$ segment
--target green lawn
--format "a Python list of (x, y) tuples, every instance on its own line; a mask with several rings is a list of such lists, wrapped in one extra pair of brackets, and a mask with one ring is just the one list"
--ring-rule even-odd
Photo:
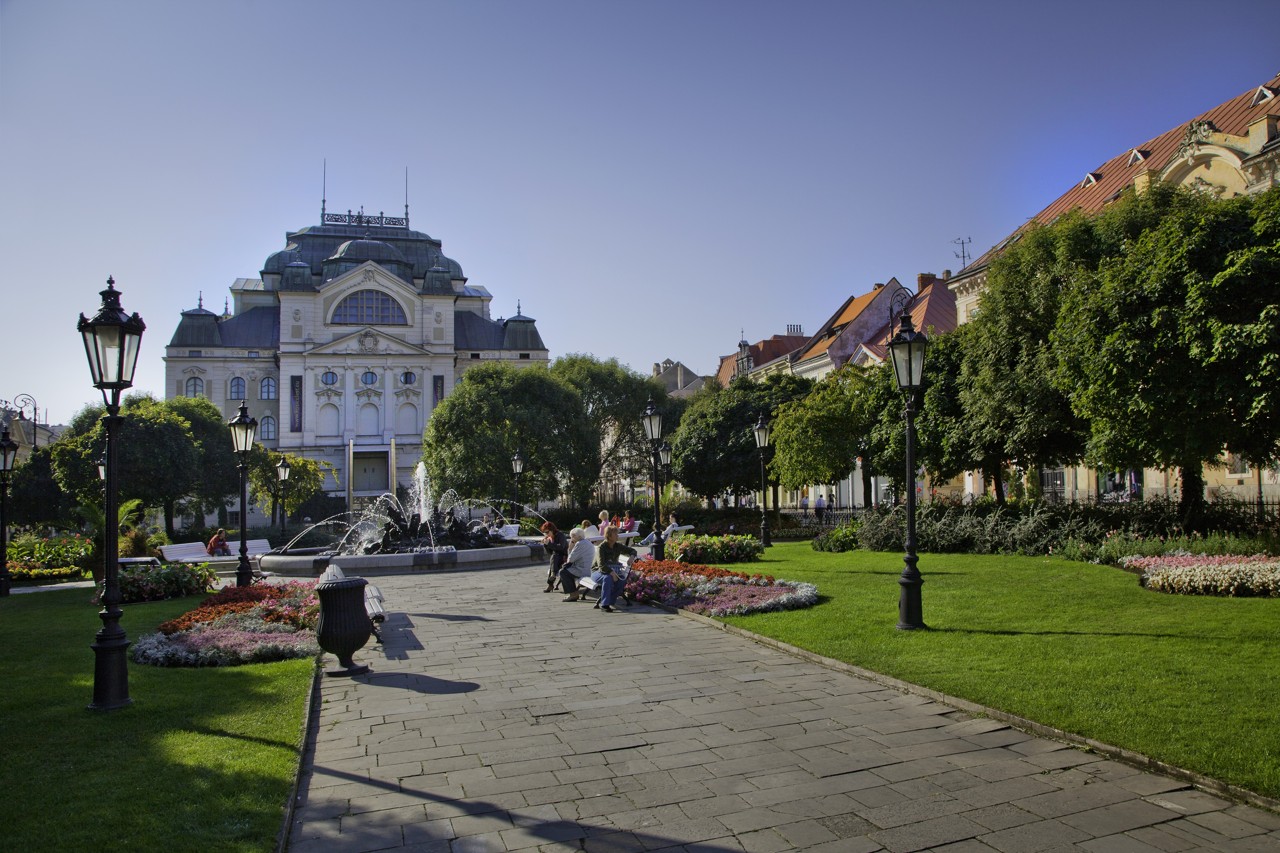
[[(165, 669), (129, 664), (131, 707), (106, 713), (86, 710), (92, 698), (94, 654), (89, 647), (101, 622), (85, 588), (0, 598), (0, 757), (0, 791), (4, 791), (4, 849), (268, 851), (273, 849), (298, 763), (303, 709), (314, 662), (308, 660), (216, 669)], [(125, 606), (122, 624), (131, 640), (155, 630), (156, 624), (194, 607), (199, 598)]]
[(821, 603), (807, 610), (729, 618), (727, 622), (807, 650), (1162, 760), (1273, 797), (1280, 797), (1280, 683), (1275, 662), (1280, 629), (1280, 600), (1175, 596), (1145, 591), (1135, 575), (1114, 568), (1047, 558), (936, 554), (921, 554), (924, 618), (929, 631), (896, 631), (901, 554), (861, 552), (838, 554), (814, 552), (808, 543), (780, 543), (768, 550), (762, 563), (736, 567), (817, 584)]

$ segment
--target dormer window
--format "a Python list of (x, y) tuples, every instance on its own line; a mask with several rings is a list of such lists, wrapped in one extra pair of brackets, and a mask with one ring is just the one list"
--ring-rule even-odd
[(1089, 172), (1086, 175), (1079, 185), (1080, 188), (1085, 188), (1096, 184), (1101, 176), (1097, 173)]
[(1275, 96), (1275, 92), (1263, 84), (1256, 90), (1250, 103), (1250, 107), (1255, 107), (1263, 103), (1271, 101)]
[(333, 313), (330, 323), (348, 325), (409, 325), (404, 310), (389, 294), (374, 290), (361, 290), (343, 299)]
[(1146, 152), (1136, 148), (1131, 150), (1127, 165), (1131, 167), (1146, 160), (1147, 152)]

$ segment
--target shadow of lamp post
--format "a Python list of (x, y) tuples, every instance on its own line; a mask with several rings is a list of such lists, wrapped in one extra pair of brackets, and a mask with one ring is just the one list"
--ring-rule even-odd
[(7, 528), (7, 494), (11, 475), (17, 455), (18, 445), (10, 436), (6, 427), (0, 434), (0, 597), (10, 595), (11, 579), (7, 562), (8, 533)]
[(285, 495), (287, 484), (291, 471), (291, 467), (283, 453), (276, 467), (280, 492), (280, 519), (282, 543), (281, 547), (284, 548), (287, 544), (287, 533), (286, 529), (287, 519), (287, 511), (285, 505)]
[(253, 580), (252, 569), (248, 558), (247, 539), (247, 494), (249, 454), (253, 446), (258, 422), (248, 415), (246, 403), (241, 403), (238, 414), (228, 424), (232, 439), (234, 452), (239, 456), (240, 488), (240, 550), (236, 576), (236, 586), (247, 587), (251, 585)]
[(139, 314), (128, 315), (120, 306), (120, 293), (114, 289), (114, 279), (109, 277), (106, 289), (100, 292), (102, 305), (92, 320), (80, 314), (77, 329), (81, 334), (94, 386), (102, 392), (106, 413), (104, 419), (106, 442), (104, 474), (104, 517), (105, 521), (103, 609), (99, 614), (103, 624), (91, 646), (96, 654), (92, 710), (113, 710), (130, 704), (126, 652), (130, 644), (119, 622), (122, 615), (116, 528), (118, 513), (118, 457), (117, 432), (120, 423), (119, 408), (121, 393), (131, 387), (145, 324)]
[(906, 448), (906, 486), (907, 508), (904, 569), (899, 579), (900, 591), (898, 630), (913, 630), (925, 628), (922, 613), (922, 578), (917, 566), (916, 543), (916, 497), (915, 432), (914, 417), (922, 380), (923, 363), (928, 342), (924, 334), (914, 329), (910, 314), (903, 312), (900, 317), (899, 333), (888, 343), (897, 385), (905, 394)]
[(762, 412), (753, 430), (755, 442), (759, 452), (762, 490), (760, 539), (763, 547), (771, 547), (771, 539), (767, 516), (767, 487), (765, 453), (770, 441), (770, 426), (765, 420)]

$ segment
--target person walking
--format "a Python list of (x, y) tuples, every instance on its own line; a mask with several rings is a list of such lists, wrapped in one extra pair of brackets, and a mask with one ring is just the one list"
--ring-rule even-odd
[(819, 493), (816, 498), (815, 507), (815, 514), (817, 522), (820, 526), (823, 524), (827, 503), (823, 494)]

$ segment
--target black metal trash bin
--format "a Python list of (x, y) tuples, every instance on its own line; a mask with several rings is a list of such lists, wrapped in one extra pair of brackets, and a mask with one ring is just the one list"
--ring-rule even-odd
[(336, 656), (342, 669), (327, 671), (329, 676), (349, 676), (369, 672), (368, 665), (355, 666), (352, 655), (366, 644), (372, 633), (373, 626), (365, 608), (364, 589), (368, 582), (365, 578), (340, 578), (323, 579), (315, 586), (320, 605), (320, 612), (317, 630), (317, 641), (322, 649)]

